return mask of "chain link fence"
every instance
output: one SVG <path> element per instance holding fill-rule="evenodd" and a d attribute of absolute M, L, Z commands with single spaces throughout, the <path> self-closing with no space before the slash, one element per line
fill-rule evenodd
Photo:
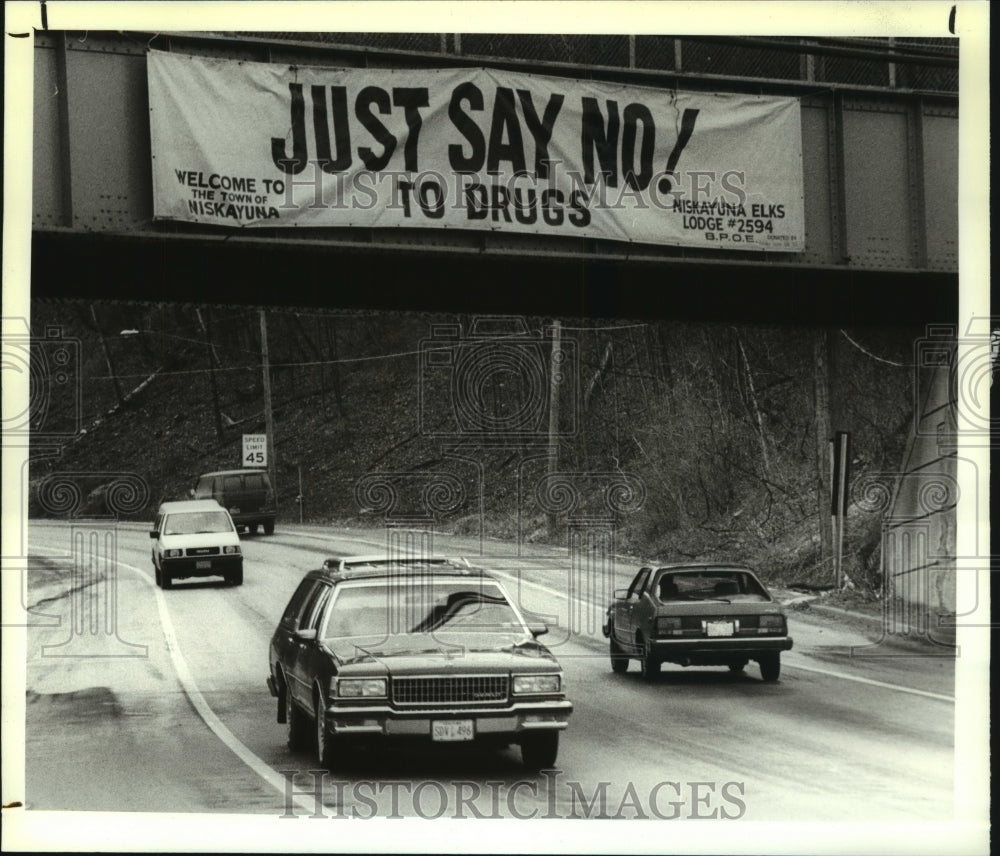
<path fill-rule="evenodd" d="M 811 39 L 800 37 L 699 37 L 536 34 L 326 33 L 283 32 L 267 34 L 267 38 L 389 51 L 533 63 L 555 63 L 594 67 L 649 70 L 735 78 L 826 83 L 841 85 L 949 92 L 958 92 L 958 40 L 946 38 L 895 38 Z"/>

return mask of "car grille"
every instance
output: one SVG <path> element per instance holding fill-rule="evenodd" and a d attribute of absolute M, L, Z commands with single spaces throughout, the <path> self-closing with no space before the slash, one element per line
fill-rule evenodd
<path fill-rule="evenodd" d="M 186 555 L 190 557 L 198 557 L 203 556 L 216 555 L 220 553 L 220 547 L 200 547 L 198 548 L 188 548 L 186 551 Z"/>
<path fill-rule="evenodd" d="M 402 706 L 425 706 L 463 704 L 487 704 L 507 701 L 509 690 L 509 679 L 507 675 L 474 675 L 472 676 L 445 676 L 402 678 L 393 678 L 392 683 L 393 702 Z"/>

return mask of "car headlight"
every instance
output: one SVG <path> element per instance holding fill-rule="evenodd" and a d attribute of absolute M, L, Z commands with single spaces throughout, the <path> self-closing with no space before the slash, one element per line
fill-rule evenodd
<path fill-rule="evenodd" d="M 223 554 L 239 554 L 241 551 L 239 546 L 235 545 L 223 546 Z"/>
<path fill-rule="evenodd" d="M 378 697 L 385 697 L 387 683 L 385 678 L 364 678 L 360 679 L 341 679 L 337 681 L 335 691 L 337 696 L 343 698 Z"/>
<path fill-rule="evenodd" d="M 785 632 L 785 617 L 779 614 L 766 614 L 760 616 L 759 626 L 760 632 L 782 634 Z"/>
<path fill-rule="evenodd" d="M 168 558 L 173 558 L 182 556 L 184 550 L 180 549 L 169 549 L 165 551 L 164 556 Z"/>
<path fill-rule="evenodd" d="M 561 676 L 557 674 L 543 674 L 541 675 L 518 675 L 513 677 L 513 693 L 518 694 L 532 694 L 555 693 L 559 692 L 561 688 Z"/>
<path fill-rule="evenodd" d="M 682 634 L 681 618 L 677 616 L 661 616 L 656 618 L 656 633 L 661 636 L 666 635 L 678 635 Z"/>

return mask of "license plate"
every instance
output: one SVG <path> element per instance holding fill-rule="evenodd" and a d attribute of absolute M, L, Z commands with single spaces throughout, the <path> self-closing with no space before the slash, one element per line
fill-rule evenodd
<path fill-rule="evenodd" d="M 432 722 L 432 741 L 472 741 L 475 735 L 473 720 L 445 720 Z"/>
<path fill-rule="evenodd" d="M 195 564 L 196 569 L 200 570 L 205 569 L 211 569 L 211 560 L 198 560 Z"/>
<path fill-rule="evenodd" d="M 715 637 L 732 636 L 734 633 L 734 624 L 730 621 L 710 621 L 706 623 L 706 632 L 708 637 Z"/>

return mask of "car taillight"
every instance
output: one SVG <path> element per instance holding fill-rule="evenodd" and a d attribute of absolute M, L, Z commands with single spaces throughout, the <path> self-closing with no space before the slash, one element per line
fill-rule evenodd
<path fill-rule="evenodd" d="M 682 631 L 681 626 L 681 621 L 680 617 L 668 617 L 662 616 L 657 618 L 656 623 L 656 631 L 658 635 L 681 635 Z"/>
<path fill-rule="evenodd" d="M 761 633 L 766 633 L 783 634 L 785 631 L 785 617 L 779 614 L 766 614 L 760 616 L 759 627 Z"/>

